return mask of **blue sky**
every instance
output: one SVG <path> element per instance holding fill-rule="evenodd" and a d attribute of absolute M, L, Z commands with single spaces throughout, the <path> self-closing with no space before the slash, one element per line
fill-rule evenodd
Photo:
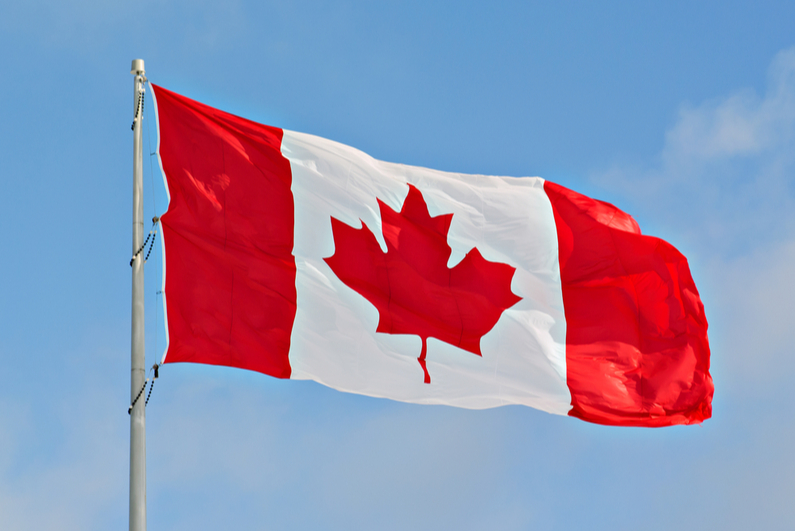
<path fill-rule="evenodd" d="M 617 205 L 635 216 L 645 232 L 668 239 L 688 256 L 710 323 L 715 398 L 713 418 L 702 425 L 654 430 L 606 428 L 517 406 L 481 411 L 404 404 L 340 393 L 309 382 L 286 382 L 238 370 L 180 364 L 164 367 L 147 410 L 149 527 L 153 529 L 706 529 L 791 529 L 795 527 L 795 414 L 789 382 L 795 367 L 790 330 L 795 304 L 795 5 L 790 2 L 578 2 L 229 2 L 187 1 L 125 3 L 32 1 L 0 4 L 0 47 L 3 53 L 0 222 L 3 238 L 0 356 L 0 529 L 123 530 L 127 521 L 132 107 L 131 58 L 143 57 L 152 82 L 256 121 L 343 141 L 384 160 L 470 173 L 538 175 Z M 164 334 L 157 330 L 159 255 L 156 250 L 147 270 L 147 365 L 160 357 Z M 156 162 L 145 160 L 146 214 L 163 213 L 165 199 Z"/>

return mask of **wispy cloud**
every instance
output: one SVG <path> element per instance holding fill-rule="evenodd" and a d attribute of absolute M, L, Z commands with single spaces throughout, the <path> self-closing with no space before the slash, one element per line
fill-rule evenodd
<path fill-rule="evenodd" d="M 668 166 L 675 167 L 685 164 L 709 163 L 739 157 L 759 156 L 765 154 L 775 154 L 776 150 L 791 145 L 793 138 L 793 125 L 795 121 L 795 47 L 781 52 L 774 59 L 769 69 L 767 91 L 761 98 L 753 90 L 745 89 L 727 97 L 706 102 L 698 106 L 687 105 L 680 110 L 678 124 L 667 133 L 663 159 Z"/>
<path fill-rule="evenodd" d="M 696 105 L 682 105 L 674 126 L 667 132 L 657 165 L 643 168 L 617 166 L 594 176 L 598 182 L 612 189 L 621 189 L 635 204 L 637 209 L 650 213 L 650 217 L 664 218 L 683 234 L 689 244 L 730 256 L 761 243 L 787 239 L 795 230 L 795 216 L 790 214 L 795 204 L 795 70 L 795 47 L 780 52 L 769 67 L 766 91 L 761 96 L 749 88 Z"/>

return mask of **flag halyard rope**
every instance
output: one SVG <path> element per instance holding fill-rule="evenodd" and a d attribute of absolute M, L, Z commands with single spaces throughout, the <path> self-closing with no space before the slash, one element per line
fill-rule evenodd
<path fill-rule="evenodd" d="M 133 122 L 131 126 L 131 130 L 135 131 L 135 122 L 139 117 L 143 115 L 144 107 L 144 91 L 140 90 L 138 95 L 138 99 L 136 107 L 136 111 Z"/>
<path fill-rule="evenodd" d="M 148 383 L 150 387 L 144 403 L 145 408 L 150 399 L 154 385 L 155 380 L 159 378 L 159 364 L 156 364 L 150 369 L 154 371 L 154 376 L 150 378 L 146 378 L 141 388 L 135 398 L 131 403 L 128 409 L 128 415 L 131 414 L 134 407 L 143 394 L 146 389 Z"/>
<path fill-rule="evenodd" d="M 156 216 L 152 218 L 153 226 L 142 245 L 133 255 L 130 261 L 130 266 L 132 267 L 136 257 L 141 254 L 149 243 L 149 248 L 143 262 L 145 262 L 148 260 L 153 248 L 158 228 L 159 217 Z M 151 243 L 149 242 L 151 237 Z"/>

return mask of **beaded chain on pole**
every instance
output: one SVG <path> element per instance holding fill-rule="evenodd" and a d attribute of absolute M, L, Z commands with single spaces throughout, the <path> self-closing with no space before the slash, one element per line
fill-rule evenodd
<path fill-rule="evenodd" d="M 154 385 L 155 380 L 159 378 L 159 364 L 155 364 L 152 368 L 154 372 L 154 376 L 151 378 L 146 378 L 141 388 L 135 398 L 132 402 L 128 408 L 128 415 L 131 414 L 132 410 L 137 402 L 143 394 L 148 384 L 150 384 L 149 391 L 147 394 L 145 401 L 144 406 L 148 405 L 152 392 Z"/>
<path fill-rule="evenodd" d="M 149 243 L 149 248 L 143 262 L 145 262 L 148 260 L 153 248 L 154 243 L 156 238 L 157 230 L 157 224 L 159 221 L 159 217 L 155 216 L 152 220 L 153 224 L 153 228 L 149 232 L 144 242 L 138 250 L 134 254 L 130 261 L 131 268 L 136 258 L 146 247 Z"/>

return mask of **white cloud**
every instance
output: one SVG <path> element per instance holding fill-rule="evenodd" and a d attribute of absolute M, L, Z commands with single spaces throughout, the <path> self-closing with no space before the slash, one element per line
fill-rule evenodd
<path fill-rule="evenodd" d="M 749 88 L 696 106 L 686 105 L 679 110 L 677 123 L 667 132 L 658 165 L 646 168 L 631 168 L 616 166 L 593 177 L 607 188 L 623 191 L 634 204 L 628 209 L 643 213 L 646 218 L 664 220 L 661 224 L 678 232 L 685 243 L 694 247 L 728 256 L 765 242 L 786 240 L 795 230 L 795 126 L 795 48 L 781 51 L 770 64 L 766 92 L 761 97 Z"/>
<path fill-rule="evenodd" d="M 675 167 L 688 162 L 692 163 L 716 161 L 738 156 L 756 156 L 774 151 L 792 144 L 795 119 L 795 47 L 778 53 L 769 69 L 767 92 L 761 98 L 748 88 L 726 98 L 713 100 L 696 107 L 686 106 L 680 110 L 678 124 L 667 133 L 663 159 L 668 166 Z"/>

